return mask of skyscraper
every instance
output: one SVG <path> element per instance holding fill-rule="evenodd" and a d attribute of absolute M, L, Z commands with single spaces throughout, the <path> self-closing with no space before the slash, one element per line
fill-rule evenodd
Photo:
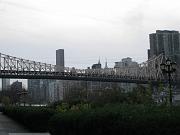
<path fill-rule="evenodd" d="M 157 56 L 162 53 L 164 53 L 165 56 L 174 62 L 178 63 L 176 64 L 179 65 L 180 65 L 180 35 L 178 31 L 161 30 L 157 30 L 156 33 L 153 33 L 149 35 L 150 43 L 150 49 L 148 51 L 148 57 L 149 59 L 153 57 L 153 56 Z M 180 78 L 180 71 L 177 67 L 176 75 L 179 80 Z"/>
<path fill-rule="evenodd" d="M 56 71 L 63 72 L 64 70 L 64 64 L 65 66 L 64 62 L 65 64 L 64 59 L 64 49 L 59 49 L 57 50 L 56 51 Z"/>
<path fill-rule="evenodd" d="M 56 50 L 56 71 L 60 72 L 64 72 L 65 63 L 64 56 L 64 49 L 60 49 Z M 56 87 L 55 88 L 54 93 L 55 101 L 61 100 L 63 99 L 64 91 L 64 84 L 65 86 L 64 82 L 66 81 L 61 80 L 57 80 L 54 82 Z"/>
<path fill-rule="evenodd" d="M 64 99 L 63 98 L 63 86 L 64 84 L 62 80 L 49 80 L 43 79 L 45 80 L 39 79 L 33 80 L 29 79 L 28 82 L 28 89 L 30 96 L 32 99 L 34 103 L 45 103 L 52 102 L 60 100 Z M 62 49 L 58 49 L 60 50 L 56 50 L 56 71 L 59 72 L 63 72 L 64 70 L 64 50 Z"/>
<path fill-rule="evenodd" d="M 10 87 L 10 79 L 2 79 L 2 90 L 8 90 Z"/>
<path fill-rule="evenodd" d="M 13 82 L 11 85 L 11 90 L 19 92 L 20 91 L 22 91 L 22 82 L 16 81 L 17 82 Z"/>
<path fill-rule="evenodd" d="M 30 95 L 32 102 L 32 103 L 36 103 L 43 104 L 49 102 L 49 86 L 50 88 L 49 84 L 53 81 L 52 80 L 48 80 L 44 79 L 46 80 L 38 79 L 29 79 L 28 82 L 28 91 Z"/>
<path fill-rule="evenodd" d="M 180 35 L 178 31 L 161 30 L 157 30 L 156 33 L 153 33 L 149 35 L 150 43 L 150 49 L 148 51 L 148 58 L 152 58 L 153 56 L 157 56 L 162 53 L 164 53 L 166 57 L 167 57 L 176 62 L 179 64 L 180 64 Z"/>

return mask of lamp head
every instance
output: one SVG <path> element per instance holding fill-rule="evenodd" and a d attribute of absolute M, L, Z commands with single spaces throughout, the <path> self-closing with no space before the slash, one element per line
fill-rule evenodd
<path fill-rule="evenodd" d="M 171 62 L 171 67 L 173 72 L 175 72 L 177 67 L 177 66 L 176 62 Z"/>
<path fill-rule="evenodd" d="M 161 62 L 160 67 L 163 73 L 164 72 L 166 71 L 166 64 L 162 63 Z"/>
<path fill-rule="evenodd" d="M 170 66 L 171 64 L 171 60 L 168 58 L 166 61 L 166 65 Z"/>

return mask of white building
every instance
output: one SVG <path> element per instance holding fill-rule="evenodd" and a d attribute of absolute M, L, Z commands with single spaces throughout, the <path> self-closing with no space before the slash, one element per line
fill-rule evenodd
<path fill-rule="evenodd" d="M 137 62 L 131 60 L 133 59 L 129 57 L 125 58 L 124 58 L 119 62 L 115 62 L 115 64 L 114 68 L 117 69 L 122 69 L 120 68 L 124 69 L 128 69 L 129 68 L 131 70 L 137 69 L 135 68 L 139 66 Z M 120 87 L 124 89 L 126 92 L 134 90 L 132 89 L 138 86 L 136 85 L 138 84 L 132 83 L 120 83 Z"/>
<path fill-rule="evenodd" d="M 128 57 L 127 58 L 123 58 L 120 62 L 115 62 L 115 64 L 114 68 L 119 68 L 132 67 L 138 67 L 138 63 L 134 61 L 132 61 L 132 58 Z"/>

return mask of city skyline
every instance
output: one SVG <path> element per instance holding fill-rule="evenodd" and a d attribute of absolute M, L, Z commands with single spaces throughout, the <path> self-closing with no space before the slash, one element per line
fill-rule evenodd
<path fill-rule="evenodd" d="M 125 57 L 132 57 L 134 61 L 143 62 L 147 60 L 147 50 L 149 47 L 149 34 L 154 32 L 156 30 L 180 30 L 179 24 L 180 20 L 178 7 L 180 6 L 180 2 L 176 0 L 172 2 L 165 0 L 133 0 L 121 1 L 115 0 L 111 1 L 105 0 L 98 0 L 84 1 L 80 0 L 74 1 L 70 0 L 66 1 L 62 1 L 54 0 L 53 2 L 49 0 L 24 1 L 16 0 L 8 0 L 6 1 L 2 0 L 0 3 L 0 13 L 1 17 L 0 34 L 1 52 L 14 56 L 47 63 L 55 64 L 55 51 L 60 48 L 65 49 L 65 66 L 71 67 L 74 66 L 78 68 L 86 68 L 97 62 L 100 55 L 102 66 L 104 66 L 107 57 L 108 65 L 109 67 L 113 67 L 115 62 L 120 60 Z M 160 5 L 163 1 L 163 6 Z M 173 14 L 175 11 L 177 14 Z"/>

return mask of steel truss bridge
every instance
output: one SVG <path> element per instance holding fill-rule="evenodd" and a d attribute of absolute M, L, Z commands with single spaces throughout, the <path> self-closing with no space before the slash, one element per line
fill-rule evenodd
<path fill-rule="evenodd" d="M 77 69 L 73 67 L 72 68 L 66 67 L 60 72 L 58 72 L 57 67 L 56 65 L 49 64 L 33 61 L 15 57 L 8 55 L 0 53 L 0 78 L 8 78 L 29 79 L 47 79 L 68 80 L 73 80 L 92 81 L 113 82 L 139 83 L 144 84 L 151 82 L 152 83 L 156 83 L 160 81 L 165 82 L 165 79 L 162 72 L 160 68 L 160 64 L 164 61 L 165 58 L 163 54 L 160 54 L 160 55 L 138 65 L 138 66 L 121 68 L 117 68 L 95 69 Z"/>

